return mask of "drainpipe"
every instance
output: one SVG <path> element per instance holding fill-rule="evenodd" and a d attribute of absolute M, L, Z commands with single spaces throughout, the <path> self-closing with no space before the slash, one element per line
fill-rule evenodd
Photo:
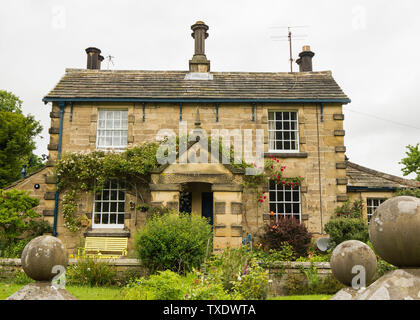
<path fill-rule="evenodd" d="M 60 109 L 59 135 L 58 148 L 57 160 L 59 160 L 61 156 L 62 142 L 63 121 L 65 108 L 65 102 L 59 102 L 58 105 Z M 57 231 L 58 209 L 59 202 L 59 198 L 58 183 L 56 182 L 55 202 L 54 213 L 53 233 L 51 234 L 56 238 L 58 234 Z"/>
<path fill-rule="evenodd" d="M 321 236 L 324 232 L 323 223 L 323 218 L 322 197 L 322 192 L 321 173 L 321 169 L 320 148 L 320 137 L 319 126 L 318 109 L 318 105 L 316 105 L 316 115 L 317 133 L 317 137 L 318 165 L 318 169 L 319 189 L 320 211 L 321 234 Z M 323 105 L 321 102 L 321 121 L 323 121 Z"/>

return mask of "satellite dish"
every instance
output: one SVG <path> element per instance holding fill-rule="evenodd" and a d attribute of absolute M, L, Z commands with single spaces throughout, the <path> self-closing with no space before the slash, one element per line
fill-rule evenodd
<path fill-rule="evenodd" d="M 325 252 L 329 249 L 331 248 L 330 241 L 330 240 L 331 239 L 323 237 L 325 238 L 319 238 L 316 242 L 317 247 L 320 251 Z"/>

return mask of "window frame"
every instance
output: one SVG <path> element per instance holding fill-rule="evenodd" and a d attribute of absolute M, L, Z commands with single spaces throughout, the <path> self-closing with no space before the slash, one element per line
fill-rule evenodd
<path fill-rule="evenodd" d="M 384 198 L 378 197 L 380 198 L 371 197 L 367 197 L 366 200 L 366 207 L 367 219 L 369 223 L 370 221 L 370 220 L 376 210 L 376 208 L 380 206 L 381 204 L 387 200 L 388 200 L 388 198 Z M 379 202 L 378 206 L 374 207 L 376 206 L 369 205 L 369 201 L 373 201 L 375 200 L 379 201 Z M 369 214 L 369 209 L 373 209 L 371 214 Z"/>
<path fill-rule="evenodd" d="M 272 181 L 276 189 L 271 189 L 271 185 L 271 181 L 270 179 L 268 188 L 269 202 L 269 212 L 274 211 L 275 221 L 278 222 L 279 216 L 286 217 L 293 217 L 299 216 L 299 222 L 302 223 L 302 194 L 300 186 L 298 186 L 292 189 L 291 186 L 280 185 Z M 277 208 L 278 208 L 277 204 L 287 204 L 291 204 L 292 212 L 288 213 L 284 212 L 285 213 L 277 213 Z M 295 204 L 298 203 L 299 207 L 299 211 L 298 215 L 293 212 L 293 204 Z M 277 198 L 277 192 L 281 191 L 283 192 L 283 200 L 278 202 Z M 293 192 L 297 190 L 299 198 L 297 202 L 293 200 Z M 285 192 L 291 192 L 290 201 L 286 201 Z M 276 192 L 276 199 L 271 199 L 271 192 Z M 275 204 L 276 211 L 271 210 L 271 204 Z M 286 188 L 290 188 L 287 191 Z M 281 188 L 283 190 L 278 190 Z"/>
<path fill-rule="evenodd" d="M 121 151 L 125 150 L 128 146 L 128 128 L 129 124 L 128 119 L 128 109 L 98 109 L 97 119 L 96 138 L 96 149 L 105 151 L 110 150 Z M 101 146 L 99 145 L 100 137 L 103 138 L 99 134 L 100 131 L 111 131 L 112 133 L 118 131 L 125 131 L 126 133 L 126 140 L 125 145 L 112 146 Z M 117 112 L 117 111 L 122 113 L 123 112 L 127 112 L 126 129 L 106 129 L 107 112 Z M 105 128 L 100 128 L 100 124 L 99 126 L 100 121 L 104 121 L 105 125 Z M 104 119 L 100 119 L 100 115 L 101 111 L 105 113 Z M 122 127 L 123 127 L 122 118 L 122 116 L 120 119 Z M 111 136 L 111 140 L 113 140 L 114 136 L 112 134 Z M 115 118 L 112 119 L 114 127 L 114 124 Z M 103 137 L 106 138 L 106 135 Z M 121 140 L 121 135 L 120 138 Z"/>
<path fill-rule="evenodd" d="M 300 151 L 300 140 L 299 142 L 300 137 L 299 114 L 298 110 L 268 110 L 267 112 L 267 116 L 268 148 L 268 152 L 273 153 L 299 153 Z M 274 132 L 275 133 L 280 131 L 292 133 L 290 132 L 295 132 L 296 136 L 296 140 L 295 138 L 297 149 L 288 149 L 290 150 L 282 149 L 271 149 L 270 146 L 270 132 Z M 278 112 L 284 113 L 286 112 L 291 113 L 295 113 L 296 115 L 296 129 L 294 130 L 281 130 L 273 129 L 275 130 L 270 130 L 270 122 L 272 122 L 276 123 L 277 122 L 276 118 L 275 120 L 270 120 L 270 113 L 280 113 Z M 277 139 L 274 139 L 274 147 L 276 147 L 276 143 Z M 280 141 L 286 141 L 284 140 L 277 140 Z M 284 122 L 283 119 L 280 121 Z M 288 141 L 292 141 L 294 140 L 290 140 Z M 290 123 L 290 118 L 289 121 Z"/>
<path fill-rule="evenodd" d="M 127 182 L 116 179 L 111 179 L 107 182 L 108 186 L 106 186 L 100 191 L 101 193 L 100 199 L 98 199 L 96 194 L 93 195 L 92 223 L 92 229 L 123 229 L 125 225 L 126 201 L 126 187 L 120 188 L 122 181 L 124 184 Z M 103 215 L 107 213 L 109 223 L 105 224 L 102 223 Z M 109 199 L 105 202 L 103 198 L 104 191 L 109 191 Z M 114 224 L 110 223 L 111 214 L 116 214 L 116 223 Z M 101 219 L 101 223 L 95 223 L 95 215 L 100 213 Z M 108 203 L 109 208 L 108 212 L 103 212 L 103 203 Z M 116 208 L 116 212 L 111 212 L 111 203 L 117 203 Z M 117 205 L 122 202 L 124 207 L 124 212 L 119 212 L 118 210 L 119 206 Z M 117 195 L 115 200 L 111 200 L 111 192 L 115 190 Z M 101 212 L 96 212 L 96 204 L 101 202 Z M 120 191 L 124 191 L 124 200 L 119 200 L 119 195 Z M 123 223 L 121 224 L 118 223 L 118 215 L 123 215 Z M 112 188 L 112 183 L 117 182 L 117 188 L 115 189 Z"/>

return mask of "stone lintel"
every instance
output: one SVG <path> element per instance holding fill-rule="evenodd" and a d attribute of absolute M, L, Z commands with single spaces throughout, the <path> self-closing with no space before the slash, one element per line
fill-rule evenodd
<path fill-rule="evenodd" d="M 58 112 L 50 112 L 50 118 L 60 118 L 60 113 Z"/>
<path fill-rule="evenodd" d="M 152 191 L 180 191 L 180 185 L 178 184 L 149 184 L 151 192 Z"/>
<path fill-rule="evenodd" d="M 333 114 L 333 119 L 336 120 L 344 120 L 344 114 Z"/>
<path fill-rule="evenodd" d="M 344 146 L 336 146 L 335 148 L 335 152 L 337 153 L 346 152 L 346 147 Z"/>
<path fill-rule="evenodd" d="M 212 187 L 212 191 L 215 192 L 242 192 L 243 188 L 243 186 L 242 185 L 228 184 L 213 184 Z"/>

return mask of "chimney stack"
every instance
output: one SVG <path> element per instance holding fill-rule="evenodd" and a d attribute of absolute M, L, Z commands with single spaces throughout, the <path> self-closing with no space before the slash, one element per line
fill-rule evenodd
<path fill-rule="evenodd" d="M 102 51 L 97 48 L 93 47 L 90 47 L 86 49 L 85 50 L 87 54 L 87 69 L 96 70 L 100 70 L 101 64 L 101 63 L 104 59 L 104 57 L 100 55 L 101 52 Z"/>
<path fill-rule="evenodd" d="M 210 61 L 206 59 L 205 50 L 205 40 L 208 36 L 207 30 L 210 28 L 202 21 L 197 21 L 194 25 L 190 26 L 194 33 L 191 34 L 195 41 L 194 52 L 193 58 L 189 62 L 189 68 L 190 72 L 210 72 Z"/>
<path fill-rule="evenodd" d="M 312 72 L 313 70 L 312 63 L 312 59 L 315 54 L 315 53 L 310 50 L 310 46 L 306 45 L 307 46 L 303 46 L 302 51 L 299 55 L 300 58 L 296 60 L 296 62 L 299 66 L 299 72 Z"/>

